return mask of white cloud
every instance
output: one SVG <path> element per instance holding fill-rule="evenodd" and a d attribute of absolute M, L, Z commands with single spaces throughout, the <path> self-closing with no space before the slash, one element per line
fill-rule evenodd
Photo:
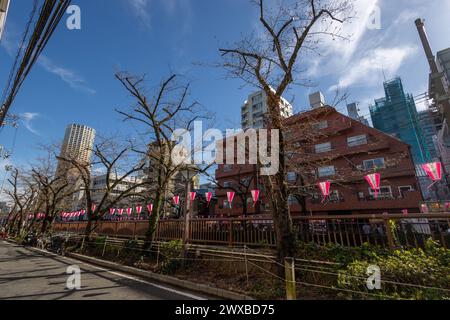
<path fill-rule="evenodd" d="M 139 19 L 141 23 L 147 27 L 150 27 L 151 19 L 150 12 L 150 0 L 128 0 L 127 3 L 129 3 L 132 9 L 135 16 Z"/>
<path fill-rule="evenodd" d="M 96 92 L 95 90 L 87 86 L 86 81 L 74 71 L 65 68 L 57 65 L 47 57 L 43 55 L 41 55 L 38 62 L 45 70 L 59 77 L 63 81 L 68 84 L 71 88 L 80 90 L 91 94 L 95 94 Z"/>
<path fill-rule="evenodd" d="M 362 86 L 367 87 L 377 85 L 383 81 L 383 71 L 388 78 L 395 75 L 401 66 L 405 59 L 412 55 L 417 51 L 417 47 L 407 46 L 402 47 L 386 48 L 378 48 L 370 52 L 359 60 L 352 63 L 351 67 L 344 71 L 339 79 L 337 84 L 333 85 L 329 90 L 332 91 L 338 88 L 347 88 L 351 86 Z"/>
<path fill-rule="evenodd" d="M 23 124 L 27 130 L 28 130 L 32 133 L 38 135 L 40 135 L 40 133 L 32 127 L 32 121 L 38 117 L 39 115 L 40 114 L 36 113 L 27 112 L 25 113 L 20 114 L 20 119 L 21 119 Z"/>

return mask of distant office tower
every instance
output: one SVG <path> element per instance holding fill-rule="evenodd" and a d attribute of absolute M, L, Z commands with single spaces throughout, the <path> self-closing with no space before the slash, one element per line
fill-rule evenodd
<path fill-rule="evenodd" d="M 409 94 L 405 94 L 401 79 L 397 78 L 384 83 L 385 98 L 375 100 L 375 105 L 369 107 L 374 128 L 391 135 L 407 143 L 411 146 L 411 151 L 415 164 L 421 164 L 430 160 L 430 155 L 421 129 L 419 123 L 418 114 L 413 96 Z"/>
<path fill-rule="evenodd" d="M 439 156 L 436 147 L 438 130 L 437 129 L 440 123 L 439 120 L 439 115 L 437 110 L 433 109 L 428 109 L 418 113 L 419 124 L 422 131 L 429 153 L 430 151 L 430 156 L 431 160 L 438 160 Z"/>
<path fill-rule="evenodd" d="M 61 156 L 70 158 L 76 160 L 81 163 L 89 163 L 91 157 L 95 136 L 95 130 L 86 126 L 77 124 L 70 124 L 66 129 L 64 138 L 61 150 Z"/>
<path fill-rule="evenodd" d="M 448 86 L 450 82 L 450 47 L 446 49 L 438 52 L 437 54 L 437 58 L 439 71 L 443 72 L 445 76 L 446 80 L 446 85 Z"/>
<path fill-rule="evenodd" d="M 6 20 L 8 12 L 9 4 L 10 0 L 0 0 L 0 41 L 2 38 L 6 22 Z"/>
<path fill-rule="evenodd" d="M 364 118 L 365 117 L 359 115 L 359 110 L 356 103 L 352 103 L 347 105 L 347 109 L 349 117 L 362 123 L 365 125 L 369 126 L 369 124 L 368 120 Z"/>
<path fill-rule="evenodd" d="M 268 113 L 267 97 L 264 91 L 260 91 L 250 95 L 245 103 L 241 109 L 241 121 L 242 129 L 246 130 L 250 128 L 259 129 L 266 127 L 266 121 Z M 281 100 L 280 113 L 283 118 L 287 118 L 293 115 L 293 108 L 291 104 L 283 98 Z"/>

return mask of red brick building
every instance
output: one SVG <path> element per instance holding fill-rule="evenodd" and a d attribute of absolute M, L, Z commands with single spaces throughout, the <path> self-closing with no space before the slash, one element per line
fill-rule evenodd
<path fill-rule="evenodd" d="M 400 214 L 405 208 L 410 212 L 419 212 L 419 202 L 423 201 L 417 180 L 409 146 L 403 142 L 382 132 L 367 126 L 340 113 L 331 107 L 325 106 L 286 119 L 284 133 L 287 142 L 288 156 L 288 179 L 292 192 L 289 202 L 292 215 L 310 214 L 321 215 L 372 214 L 387 212 Z M 248 198 L 247 215 L 270 213 L 266 203 L 264 186 L 256 165 L 234 165 L 225 164 L 217 166 L 216 179 L 221 187 L 216 192 L 218 203 L 216 214 L 220 216 L 240 216 L 245 214 L 243 199 Z M 365 175 L 376 172 L 381 174 L 381 189 L 377 198 L 364 178 Z M 322 204 L 323 197 L 316 183 L 323 181 L 331 181 L 331 196 Z M 261 201 L 254 208 L 251 199 L 251 189 L 261 189 Z M 236 191 L 236 196 L 231 209 L 226 196 L 228 191 Z M 299 204 L 305 198 L 305 207 Z"/>

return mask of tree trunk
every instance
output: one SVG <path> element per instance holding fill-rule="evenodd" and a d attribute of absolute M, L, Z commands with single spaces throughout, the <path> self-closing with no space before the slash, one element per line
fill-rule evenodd
<path fill-rule="evenodd" d="M 164 199 L 164 193 L 163 193 L 157 190 L 155 199 L 156 201 L 155 206 L 152 214 L 149 219 L 149 224 L 145 237 L 144 246 L 144 250 L 150 249 L 155 236 L 159 219 L 163 205 Z"/>

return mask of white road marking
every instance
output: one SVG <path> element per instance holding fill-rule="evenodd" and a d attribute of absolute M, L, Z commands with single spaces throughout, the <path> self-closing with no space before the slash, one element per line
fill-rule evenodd
<path fill-rule="evenodd" d="M 191 294 L 187 293 L 174 289 L 161 285 L 153 283 L 131 276 L 116 272 L 84 262 L 77 260 L 73 258 L 60 256 L 51 252 L 50 252 L 36 248 L 33 248 L 34 250 L 57 257 L 62 258 L 60 259 L 70 260 L 79 264 L 85 265 L 108 273 L 114 275 L 131 280 L 149 285 L 156 287 L 163 290 L 181 295 L 188 297 L 195 300 L 207 300 L 205 298 Z"/>

